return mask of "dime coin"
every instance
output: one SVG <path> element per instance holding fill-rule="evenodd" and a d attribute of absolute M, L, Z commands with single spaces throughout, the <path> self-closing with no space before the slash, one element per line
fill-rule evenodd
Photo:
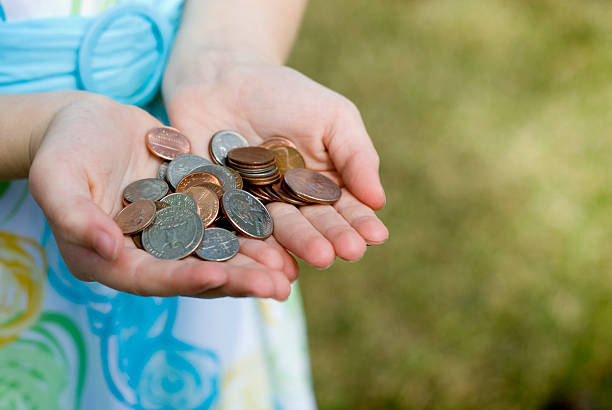
<path fill-rule="evenodd" d="M 269 148 L 269 149 L 276 146 L 287 146 L 292 148 L 297 149 L 296 145 L 289 139 L 285 137 L 279 136 L 276 136 L 268 138 L 259 145 L 260 147 Z"/>
<path fill-rule="evenodd" d="M 186 194 L 182 193 L 173 193 L 168 195 L 161 199 L 161 202 L 167 203 L 173 206 L 180 206 L 185 207 L 197 213 L 198 211 L 198 207 L 195 200 L 190 196 Z"/>
<path fill-rule="evenodd" d="M 209 152 L 213 161 L 220 165 L 225 165 L 226 158 L 230 150 L 239 147 L 247 147 L 249 144 L 245 137 L 234 131 L 224 130 L 223 131 L 219 131 L 212 136 L 209 146 Z"/>
<path fill-rule="evenodd" d="M 235 234 L 222 228 L 214 227 L 206 229 L 206 234 L 204 239 L 196 251 L 196 255 L 205 260 L 214 261 L 225 261 L 231 258 L 239 252 L 239 241 Z"/>
<path fill-rule="evenodd" d="M 185 154 L 175 158 L 168 166 L 168 173 L 167 178 L 171 185 L 176 188 L 178 183 L 187 175 L 193 172 L 194 169 L 203 165 L 212 164 L 206 159 L 197 155 Z"/>
<path fill-rule="evenodd" d="M 304 168 L 295 168 L 287 171 L 284 176 L 285 185 L 289 188 L 291 193 L 306 201 L 324 204 L 330 204 L 335 202 L 341 197 L 341 191 L 338 185 L 333 181 L 321 173 Z"/>
<path fill-rule="evenodd" d="M 229 169 L 225 167 L 220 165 L 211 164 L 209 165 L 204 165 L 196 168 L 191 172 L 206 172 L 212 174 L 218 178 L 224 190 L 227 191 L 232 189 L 236 189 L 236 185 L 237 181 L 233 173 Z"/>
<path fill-rule="evenodd" d="M 219 211 L 219 200 L 214 191 L 202 186 L 192 186 L 185 193 L 194 199 L 194 200 L 197 205 L 197 214 L 200 216 L 205 227 L 213 223 L 217 216 Z"/>
<path fill-rule="evenodd" d="M 242 147 L 236 148 L 229 152 L 228 157 L 228 163 L 238 165 L 238 166 L 248 168 L 253 167 L 257 167 L 257 168 L 273 164 L 275 159 L 273 153 L 268 149 L 260 147 Z"/>
<path fill-rule="evenodd" d="M 275 159 L 276 165 L 283 176 L 287 170 L 297 168 L 305 168 L 305 162 L 301 154 L 295 149 L 291 147 L 285 146 L 275 146 L 268 148 L 273 152 Z"/>
<path fill-rule="evenodd" d="M 169 188 L 166 182 L 157 178 L 148 178 L 133 182 L 126 187 L 123 194 L 124 200 L 130 203 L 145 199 L 155 201 L 160 199 L 168 193 Z"/>
<path fill-rule="evenodd" d="M 142 232 L 142 245 L 147 252 L 156 257 L 162 259 L 171 259 L 171 260 L 184 258 L 194 252 L 202 241 L 204 233 L 204 227 L 200 218 L 197 214 L 186 208 L 171 206 L 157 212 L 157 216 L 155 222 Z"/>
<path fill-rule="evenodd" d="M 260 239 L 264 239 L 270 236 L 273 231 L 273 221 L 266 207 L 253 195 L 243 190 L 232 190 L 226 191 L 222 199 L 222 203 L 223 209 L 228 219 L 235 228 L 244 235 L 254 238 Z"/>
<path fill-rule="evenodd" d="M 124 208 L 113 218 L 124 234 L 134 234 L 141 231 L 151 224 L 155 220 L 156 211 L 155 202 L 148 200 L 140 200 L 130 204 Z"/>
<path fill-rule="evenodd" d="M 149 130 L 145 137 L 147 148 L 154 154 L 162 159 L 171 160 L 180 155 L 188 153 L 191 151 L 191 146 L 189 140 L 184 135 L 174 128 L 168 127 L 160 127 Z"/>
<path fill-rule="evenodd" d="M 166 181 L 168 180 L 166 178 L 167 174 L 168 166 L 169 162 L 167 161 L 163 161 L 158 170 L 158 179 L 160 179 Z"/>
<path fill-rule="evenodd" d="M 186 190 L 193 186 L 197 186 L 206 183 L 212 183 L 217 185 L 222 186 L 221 181 L 214 175 L 208 172 L 194 172 L 184 177 L 177 185 L 176 191 L 179 192 L 186 193 Z"/>

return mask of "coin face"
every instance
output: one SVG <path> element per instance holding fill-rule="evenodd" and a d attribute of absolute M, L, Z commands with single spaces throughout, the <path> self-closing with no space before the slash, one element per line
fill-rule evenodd
<path fill-rule="evenodd" d="M 166 177 L 167 175 L 168 166 L 169 162 L 167 161 L 163 161 L 158 170 L 158 174 L 157 178 L 162 180 L 167 181 Z"/>
<path fill-rule="evenodd" d="M 197 214 L 200 216 L 205 227 L 213 223 L 217 216 L 219 211 L 219 199 L 216 193 L 209 189 L 203 186 L 192 186 L 185 193 L 194 199 L 194 201 L 197 205 Z"/>
<path fill-rule="evenodd" d="M 235 234 L 222 228 L 214 227 L 206 229 L 206 234 L 204 239 L 196 251 L 196 255 L 205 260 L 214 261 L 224 261 L 229 259 L 238 253 L 240 244 L 238 239 Z"/>
<path fill-rule="evenodd" d="M 191 151 L 191 146 L 189 140 L 179 131 L 170 127 L 158 127 L 148 131 L 145 137 L 147 148 L 155 155 L 163 159 L 171 160 L 180 155 L 188 153 Z"/>
<path fill-rule="evenodd" d="M 186 191 L 191 187 L 200 185 L 204 183 L 212 183 L 221 186 L 221 181 L 214 175 L 208 172 L 194 172 L 184 177 L 177 185 L 176 192 L 188 193 Z"/>
<path fill-rule="evenodd" d="M 236 189 L 236 179 L 233 173 L 229 169 L 225 167 L 220 165 L 211 164 L 207 165 L 200 166 L 194 169 L 193 172 L 206 172 L 212 174 L 218 178 L 221 183 L 221 185 L 225 191 Z"/>
<path fill-rule="evenodd" d="M 193 170 L 203 165 L 208 165 L 212 163 L 206 159 L 196 155 L 186 154 L 177 157 L 169 163 L 168 168 L 167 178 L 171 185 L 176 188 L 178 183 L 187 175 L 193 172 Z"/>
<path fill-rule="evenodd" d="M 199 184 L 196 186 L 206 188 L 212 191 L 216 194 L 218 199 L 221 200 L 222 197 L 225 191 L 224 190 L 220 185 L 215 184 L 207 182 L 204 182 Z M 184 193 L 188 195 L 190 195 L 189 190 L 192 188 L 188 188 Z"/>
<path fill-rule="evenodd" d="M 268 138 L 259 145 L 260 147 L 269 148 L 276 146 L 285 146 L 297 149 L 296 145 L 289 139 L 285 137 L 279 136 L 276 136 Z"/>
<path fill-rule="evenodd" d="M 153 223 L 156 213 L 155 203 L 150 200 L 140 200 L 130 204 L 124 208 L 116 215 L 114 219 L 124 234 L 134 234 L 141 231 Z"/>
<path fill-rule="evenodd" d="M 276 164 L 281 174 L 284 175 L 287 170 L 297 168 L 305 168 L 305 163 L 304 159 L 300 153 L 295 149 L 291 147 L 287 146 L 274 146 L 269 148 L 273 152 L 275 159 Z"/>
<path fill-rule="evenodd" d="M 249 144 L 245 137 L 234 131 L 225 130 L 217 132 L 213 135 L 210 141 L 209 151 L 213 160 L 220 165 L 225 165 L 227 155 L 231 150 L 235 148 L 248 146 Z"/>
<path fill-rule="evenodd" d="M 226 191 L 222 199 L 222 203 L 223 209 L 228 219 L 237 230 L 247 236 L 259 239 L 264 239 L 270 236 L 273 231 L 273 221 L 266 207 L 255 197 L 246 191 L 239 190 Z"/>
<path fill-rule="evenodd" d="M 160 201 L 166 203 L 172 206 L 179 206 L 184 207 L 193 211 L 197 213 L 198 209 L 196 202 L 192 197 L 186 194 L 182 193 L 174 193 L 167 195 Z"/>
<path fill-rule="evenodd" d="M 200 218 L 197 214 L 186 208 L 171 206 L 157 212 L 155 222 L 142 232 L 142 244 L 145 250 L 152 255 L 158 258 L 171 260 L 184 258 L 192 253 L 197 249 L 203 238 L 204 232 L 204 227 Z"/>
<path fill-rule="evenodd" d="M 336 202 L 341 197 L 341 191 L 338 185 L 333 181 L 321 173 L 304 168 L 295 168 L 287 171 L 284 176 L 284 182 L 291 192 L 301 199 L 310 202 L 329 204 Z"/>
<path fill-rule="evenodd" d="M 153 201 L 159 200 L 167 194 L 169 190 L 168 184 L 164 181 L 157 178 L 148 178 L 133 182 L 126 187 L 123 194 L 124 200 L 130 203 L 145 199 Z"/>

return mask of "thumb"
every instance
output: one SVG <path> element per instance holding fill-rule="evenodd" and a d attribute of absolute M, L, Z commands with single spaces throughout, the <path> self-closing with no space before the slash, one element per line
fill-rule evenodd
<path fill-rule="evenodd" d="M 99 206 L 93 201 L 86 175 L 82 172 L 70 172 L 56 163 L 49 167 L 45 167 L 42 161 L 38 163 L 35 161 L 30 171 L 29 182 L 32 195 L 43 211 L 56 237 L 60 238 L 74 245 L 92 250 L 108 261 L 114 261 L 119 255 L 122 248 L 123 238 L 122 232 L 112 218 Z"/>

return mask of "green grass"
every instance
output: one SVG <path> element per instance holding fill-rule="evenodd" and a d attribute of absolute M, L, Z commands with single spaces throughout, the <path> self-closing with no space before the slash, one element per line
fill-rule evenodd
<path fill-rule="evenodd" d="M 301 279 L 307 314 L 316 394 L 321 409 L 537 409 L 562 401 L 567 408 L 612 408 L 612 71 L 612 5 L 605 1 L 529 0 L 312 0 L 290 64 L 313 78 L 349 97 L 359 106 L 382 160 L 381 170 L 389 201 L 380 215 L 390 228 L 390 241 L 382 247 L 372 247 L 359 263 L 340 262 L 325 272 L 304 267 Z"/>

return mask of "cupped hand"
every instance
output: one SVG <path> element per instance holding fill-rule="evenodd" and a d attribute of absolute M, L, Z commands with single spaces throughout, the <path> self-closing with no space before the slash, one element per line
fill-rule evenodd
<path fill-rule="evenodd" d="M 363 256 L 367 244 L 380 244 L 388 238 L 388 230 L 373 212 L 385 205 L 385 195 L 378 175 L 379 159 L 357 109 L 350 101 L 290 68 L 258 61 L 240 53 L 230 53 L 220 56 L 215 52 L 195 60 L 193 65 L 174 66 L 166 76 L 164 84 L 164 95 L 171 124 L 187 133 L 191 137 L 196 154 L 206 155 L 209 140 L 214 132 L 224 129 L 236 130 L 245 136 L 253 146 L 273 136 L 283 136 L 292 140 L 304 157 L 308 168 L 322 172 L 336 181 L 342 188 L 342 198 L 334 205 L 313 205 L 296 208 L 292 205 L 276 202 L 267 205 L 274 219 L 274 236 L 281 245 L 311 265 L 324 269 L 332 264 L 336 256 L 353 262 Z"/>
<path fill-rule="evenodd" d="M 135 247 L 131 239 L 123 235 L 113 218 L 122 207 L 122 192 L 127 185 L 136 180 L 155 176 L 160 162 L 146 150 L 144 135 L 149 129 L 161 125 L 157 120 L 139 108 L 122 105 L 100 96 L 86 95 L 83 99 L 66 106 L 57 113 L 46 132 L 36 152 L 30 169 L 29 182 L 32 195 L 41 207 L 47 218 L 65 262 L 72 273 L 81 280 L 96 281 L 119 290 L 141 295 L 169 296 L 182 295 L 205 297 L 238 296 L 270 297 L 282 300 L 288 297 L 290 290 L 290 280 L 297 278 L 297 266 L 293 258 L 272 238 L 265 241 L 241 239 L 241 252 L 229 261 L 221 263 L 207 262 L 191 257 L 178 261 L 160 260 Z"/>

